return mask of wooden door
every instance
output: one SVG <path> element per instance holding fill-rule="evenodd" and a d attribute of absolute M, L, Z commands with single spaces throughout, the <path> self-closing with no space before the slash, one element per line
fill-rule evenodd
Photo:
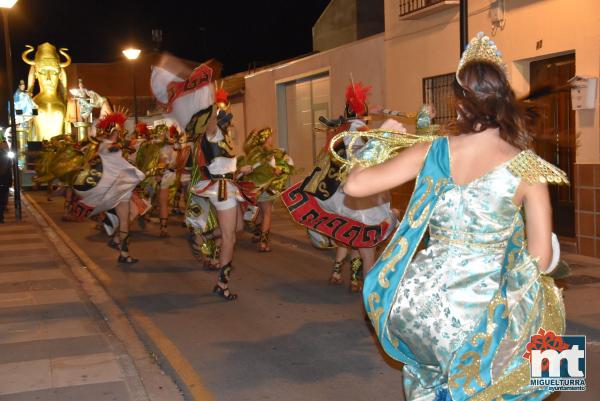
<path fill-rule="evenodd" d="M 571 107 L 570 89 L 567 81 L 575 75 L 575 54 L 571 54 L 532 62 L 530 66 L 531 91 L 535 91 L 545 87 L 554 89 L 550 93 L 535 100 L 539 107 L 540 116 L 535 135 L 535 150 L 541 157 L 557 166 L 567 173 L 571 186 L 549 186 L 553 212 L 553 229 L 558 235 L 566 237 L 575 237 L 574 169 L 576 145 L 575 124 L 575 114 Z"/>

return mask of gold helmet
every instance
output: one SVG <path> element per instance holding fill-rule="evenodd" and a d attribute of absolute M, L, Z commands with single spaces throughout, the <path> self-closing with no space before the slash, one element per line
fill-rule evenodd
<path fill-rule="evenodd" d="M 28 59 L 27 55 L 35 50 L 32 46 L 28 45 L 26 46 L 27 50 L 22 53 L 22 60 L 29 65 L 34 66 L 38 69 L 43 68 L 52 68 L 57 69 L 64 68 L 71 64 L 71 57 L 66 53 L 68 49 L 64 48 L 60 48 L 57 53 L 56 47 L 47 42 L 38 46 L 38 47 L 33 60 Z M 59 53 L 67 59 L 63 62 L 60 61 Z"/>

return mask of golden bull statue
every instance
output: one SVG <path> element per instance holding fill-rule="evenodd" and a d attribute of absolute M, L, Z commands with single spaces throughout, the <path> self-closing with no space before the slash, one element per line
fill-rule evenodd
<path fill-rule="evenodd" d="M 67 79 L 65 69 L 71 62 L 71 57 L 66 53 L 67 49 L 62 48 L 57 51 L 55 46 L 47 42 L 38 46 L 33 60 L 28 58 L 28 54 L 36 50 L 27 44 L 26 49 L 22 54 L 23 61 L 31 66 L 28 77 L 28 92 L 32 93 L 37 79 L 40 91 L 33 99 L 38 106 L 38 115 L 32 119 L 37 140 L 43 140 L 65 133 L 65 121 L 67 90 Z M 59 53 L 65 57 L 65 61 L 61 62 Z"/>

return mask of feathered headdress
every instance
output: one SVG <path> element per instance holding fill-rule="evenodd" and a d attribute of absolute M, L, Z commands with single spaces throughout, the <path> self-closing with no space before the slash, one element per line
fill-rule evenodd
<path fill-rule="evenodd" d="M 173 140 L 178 136 L 178 130 L 176 126 L 175 125 L 171 125 L 169 128 L 169 137 L 172 141 Z"/>
<path fill-rule="evenodd" d="M 215 83 L 215 103 L 219 109 L 226 110 L 229 108 L 229 99 L 228 101 L 229 94 L 223 87 L 223 81 L 221 81 L 220 86 L 218 82 Z"/>
<path fill-rule="evenodd" d="M 361 116 L 365 115 L 367 111 L 367 107 L 366 100 L 372 86 L 363 86 L 361 82 L 357 83 L 352 83 L 347 87 L 345 95 L 346 99 L 346 104 L 356 116 Z"/>
<path fill-rule="evenodd" d="M 96 126 L 97 130 L 102 131 L 109 133 L 115 128 L 123 129 L 125 121 L 127 120 L 127 116 L 120 112 L 115 112 L 106 115 L 106 116 L 98 120 Z"/>
<path fill-rule="evenodd" d="M 148 128 L 147 124 L 141 122 L 136 125 L 135 129 L 138 133 L 140 135 L 146 137 L 148 134 Z"/>

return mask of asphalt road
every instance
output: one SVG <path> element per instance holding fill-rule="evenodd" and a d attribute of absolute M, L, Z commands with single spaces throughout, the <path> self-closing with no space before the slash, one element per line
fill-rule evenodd
<path fill-rule="evenodd" d="M 335 400 L 355 401 L 374 400 L 403 400 L 400 365 L 385 359 L 364 320 L 360 295 L 348 293 L 346 287 L 333 287 L 326 285 L 331 263 L 329 253 L 276 242 L 272 245 L 273 253 L 259 254 L 247 233 L 239 239 L 235 256 L 231 287 L 240 296 L 236 302 L 227 302 L 211 294 L 217 274 L 203 271 L 192 256 L 185 238 L 186 229 L 172 222 L 169 228 L 171 237 L 162 240 L 158 235 L 158 224 L 149 224 L 145 232 L 134 226 L 130 250 L 141 261 L 131 267 L 116 264 L 117 252 L 106 245 L 107 236 L 94 229 L 94 222 L 71 223 L 61 222 L 62 198 L 47 202 L 43 191 L 29 193 L 59 227 L 106 273 L 103 283 L 113 298 L 130 317 L 150 348 L 156 352 L 168 371 L 177 373 L 179 382 L 187 384 L 188 398 L 201 387 L 218 401 L 267 400 L 302 401 Z M 344 271 L 348 282 L 348 266 Z"/>

